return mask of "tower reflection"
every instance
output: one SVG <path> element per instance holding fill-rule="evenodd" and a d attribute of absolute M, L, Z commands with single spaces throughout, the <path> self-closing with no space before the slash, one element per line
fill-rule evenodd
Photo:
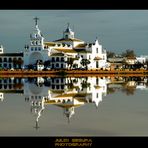
<path fill-rule="evenodd" d="M 36 130 L 40 128 L 39 121 L 47 105 L 54 105 L 61 108 L 65 117 L 67 118 L 67 122 L 70 123 L 71 118 L 76 114 L 76 108 L 83 106 L 89 103 L 94 104 L 97 108 L 104 97 L 117 91 L 120 91 L 129 95 L 133 95 L 136 89 L 144 90 L 148 90 L 148 77 L 78 77 L 43 77 L 45 78 L 39 77 L 34 78 L 6 78 L 0 79 L 0 100 L 3 101 L 6 93 L 9 93 L 13 94 L 17 93 L 22 94 L 25 98 L 26 102 L 30 103 L 30 110 L 35 118 L 35 125 L 34 127 Z"/>

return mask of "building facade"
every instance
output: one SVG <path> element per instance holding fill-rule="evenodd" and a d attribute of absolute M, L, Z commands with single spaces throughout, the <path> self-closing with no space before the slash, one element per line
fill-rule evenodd
<path fill-rule="evenodd" d="M 53 69 L 72 68 L 72 69 L 79 68 L 96 69 L 105 68 L 107 65 L 107 61 L 106 52 L 99 43 L 97 38 L 94 43 L 86 43 L 86 42 L 79 39 L 75 38 L 75 34 L 68 25 L 66 29 L 63 33 L 63 37 L 60 39 L 50 42 L 45 42 L 44 39 L 43 35 L 42 35 L 37 22 L 37 17 L 36 19 L 35 28 L 32 34 L 30 34 L 30 41 L 29 45 L 25 45 L 24 54 L 24 67 L 25 67 L 31 64 L 32 65 L 36 65 L 38 61 L 44 63 L 44 66 Z"/>
<path fill-rule="evenodd" d="M 52 69 L 66 69 L 64 68 L 73 69 L 77 69 L 81 68 L 86 69 L 99 69 L 103 68 L 104 69 L 108 66 L 107 61 L 106 50 L 103 49 L 97 38 L 96 39 L 93 43 L 88 43 L 82 40 L 75 38 L 75 32 L 73 32 L 69 25 L 69 23 L 67 27 L 63 34 L 62 38 L 59 39 L 51 42 L 45 40 L 39 28 L 38 23 L 38 18 L 35 18 L 35 26 L 32 33 L 30 35 L 30 42 L 27 46 L 26 44 L 22 53 L 4 53 L 4 50 L 2 46 L 0 46 L 0 67 L 4 69 L 12 69 L 10 68 L 19 69 L 26 68 L 27 70 L 30 66 L 31 68 L 32 69 L 41 70 L 45 68 Z"/>

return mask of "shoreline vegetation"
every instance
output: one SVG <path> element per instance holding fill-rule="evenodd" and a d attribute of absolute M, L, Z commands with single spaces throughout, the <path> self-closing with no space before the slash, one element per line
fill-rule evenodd
<path fill-rule="evenodd" d="M 2 70 L 0 72 L 0 77 L 44 77 L 49 76 L 53 77 L 62 76 L 74 76 L 78 77 L 87 76 L 101 76 L 99 77 L 106 76 L 148 76 L 148 70 L 133 70 L 125 69 L 123 70 L 107 70 L 109 71 L 101 70 L 53 70 L 43 71 L 27 70 L 6 70 L 8 71 Z"/>

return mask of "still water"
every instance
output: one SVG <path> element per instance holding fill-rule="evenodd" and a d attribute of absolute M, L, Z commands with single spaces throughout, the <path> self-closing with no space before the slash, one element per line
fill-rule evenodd
<path fill-rule="evenodd" d="M 73 77 L 39 77 L 35 78 L 0 78 L 0 136 L 148 136 L 148 77 Z"/>

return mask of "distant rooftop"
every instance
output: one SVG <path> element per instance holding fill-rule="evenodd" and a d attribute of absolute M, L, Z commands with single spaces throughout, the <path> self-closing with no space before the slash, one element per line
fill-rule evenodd
<path fill-rule="evenodd" d="M 23 53 L 2 53 L 1 55 L 0 53 L 0 57 L 7 56 L 17 56 L 15 57 L 19 56 L 23 57 Z"/>

